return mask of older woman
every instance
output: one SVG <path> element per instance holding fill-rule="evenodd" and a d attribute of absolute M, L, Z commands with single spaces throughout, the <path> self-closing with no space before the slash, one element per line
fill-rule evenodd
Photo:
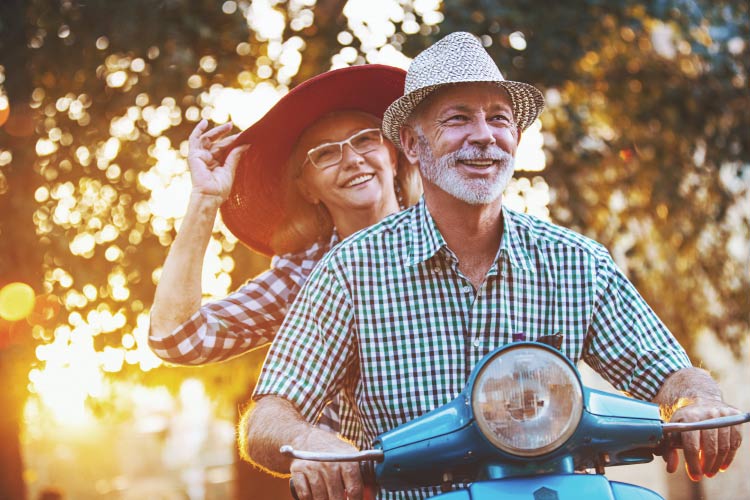
<path fill-rule="evenodd" d="M 230 123 L 208 130 L 205 120 L 197 125 L 190 137 L 189 163 L 193 185 L 187 212 L 164 265 L 151 311 L 150 346 L 161 359 L 178 364 L 201 364 L 224 360 L 271 342 L 289 307 L 318 260 L 338 241 L 415 202 L 421 193 L 418 174 L 380 133 L 380 121 L 386 107 L 403 93 L 405 73 L 400 69 L 376 64 L 334 70 L 310 79 L 285 95 L 260 121 L 241 134 L 229 136 Z M 201 305 L 201 279 L 204 254 L 220 207 L 225 224 L 246 246 L 273 257 L 271 268 L 223 299 Z"/>

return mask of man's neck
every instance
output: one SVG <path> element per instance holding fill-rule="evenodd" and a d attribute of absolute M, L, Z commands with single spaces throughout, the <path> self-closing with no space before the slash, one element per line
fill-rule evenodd
<path fill-rule="evenodd" d="M 425 201 L 438 229 L 445 240 L 448 247 L 455 253 L 459 260 L 459 268 L 471 281 L 475 288 L 480 287 L 497 254 L 502 239 L 502 196 L 489 204 L 479 205 L 472 205 L 460 200 L 437 188 L 431 189 L 425 188 Z"/>

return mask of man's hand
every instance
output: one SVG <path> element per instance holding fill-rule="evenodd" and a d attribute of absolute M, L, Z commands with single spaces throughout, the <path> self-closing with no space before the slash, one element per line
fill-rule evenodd
<path fill-rule="evenodd" d="M 262 468 L 273 472 L 290 473 L 299 499 L 304 500 L 363 500 L 363 484 L 358 462 L 344 463 L 331 463 L 300 460 L 291 460 L 279 452 L 282 445 L 290 445 L 297 450 L 316 452 L 349 453 L 358 451 L 355 447 L 329 431 L 314 427 L 302 417 L 294 405 L 282 397 L 267 395 L 259 399 L 254 406 L 247 410 L 240 425 L 240 451 L 243 458 Z"/>
<path fill-rule="evenodd" d="M 724 403 L 718 386 L 708 372 L 694 367 L 688 367 L 675 372 L 666 379 L 653 401 L 661 405 L 663 418 L 672 422 L 692 422 L 739 414 L 740 411 Z M 742 440 L 740 426 L 681 433 L 681 437 L 687 472 L 692 481 L 698 481 L 705 475 L 710 478 L 718 472 L 728 468 L 741 444 Z M 675 472 L 679 463 L 677 450 L 673 449 L 664 454 L 668 472 Z"/>
<path fill-rule="evenodd" d="M 295 459 L 291 462 L 290 471 L 299 500 L 363 500 L 363 484 L 358 462 L 318 462 Z M 296 440 L 293 445 L 296 450 L 336 453 L 350 453 L 358 451 L 354 446 L 338 438 L 329 432 L 318 429 Z"/>
<path fill-rule="evenodd" d="M 699 481 L 703 475 L 709 478 L 728 468 L 741 445 L 742 439 L 739 425 L 715 429 L 687 432 L 681 433 L 683 452 L 685 459 L 687 472 L 691 480 Z M 714 400 L 697 400 L 677 409 L 672 416 L 669 422 L 692 422 L 725 416 L 740 414 L 740 411 L 720 401 Z M 671 473 L 676 471 L 679 463 L 679 458 L 676 449 L 671 449 L 663 456 L 667 464 L 667 471 Z"/>
<path fill-rule="evenodd" d="M 250 145 L 245 145 L 234 148 L 227 155 L 227 149 L 240 134 L 227 135 L 233 126 L 230 122 L 208 130 L 208 122 L 204 119 L 199 122 L 190 135 L 189 141 L 188 165 L 190 170 L 194 193 L 217 197 L 223 202 L 229 195 L 234 177 L 235 171 L 241 155 Z"/>

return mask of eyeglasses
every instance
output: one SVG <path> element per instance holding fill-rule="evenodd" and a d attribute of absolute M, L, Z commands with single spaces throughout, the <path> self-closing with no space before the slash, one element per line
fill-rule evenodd
<path fill-rule="evenodd" d="M 340 162 L 343 157 L 343 147 L 345 143 L 355 152 L 359 154 L 364 154 L 372 151 L 383 144 L 383 137 L 380 129 L 374 128 L 361 130 L 343 141 L 322 144 L 309 150 L 307 154 L 307 158 L 313 166 L 319 169 L 324 169 L 332 166 Z"/>

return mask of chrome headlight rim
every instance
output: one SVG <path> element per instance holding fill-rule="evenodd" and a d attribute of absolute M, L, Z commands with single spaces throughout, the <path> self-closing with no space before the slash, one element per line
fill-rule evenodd
<path fill-rule="evenodd" d="M 579 374 L 573 363 L 559 351 L 547 345 L 534 342 L 521 342 L 508 345 L 489 355 L 476 370 L 471 382 L 471 389 L 468 395 L 473 418 L 476 423 L 480 433 L 491 446 L 513 457 L 530 459 L 552 454 L 564 446 L 576 432 L 582 420 L 585 409 L 584 398 L 584 388 Z M 508 445 L 497 438 L 497 434 L 490 429 L 488 423 L 477 409 L 477 392 L 483 379 L 483 375 L 499 357 L 507 358 L 511 352 L 517 350 L 542 352 L 549 357 L 550 353 L 558 366 L 562 366 L 574 391 L 573 408 L 569 415 L 568 422 L 563 431 L 550 443 L 544 446 L 532 449 L 521 449 Z"/>

